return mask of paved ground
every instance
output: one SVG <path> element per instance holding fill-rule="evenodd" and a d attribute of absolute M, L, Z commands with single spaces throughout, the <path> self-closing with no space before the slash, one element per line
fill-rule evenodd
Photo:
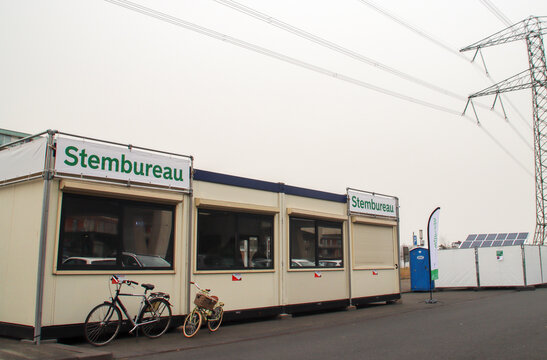
<path fill-rule="evenodd" d="M 84 360 L 109 360 L 113 358 L 112 352 L 108 349 L 93 349 L 77 346 L 66 345 L 55 343 L 43 343 L 39 347 L 29 342 L 20 341 L 6 338 L 0 338 L 0 360 L 21 360 L 25 359 L 34 360 L 70 360 L 75 359 Z"/>
<path fill-rule="evenodd" d="M 283 354 L 283 358 L 293 358 L 296 353 L 300 359 L 343 358 L 399 358 L 404 356 L 435 358 L 456 359 L 460 358 L 533 359 L 545 359 L 547 352 L 547 311 L 544 306 L 547 301 L 547 289 L 538 289 L 534 291 L 516 291 L 512 289 L 498 290 L 462 291 L 445 291 L 433 293 L 438 304 L 425 304 L 430 293 L 405 293 L 401 302 L 393 305 L 375 305 L 352 311 L 342 311 L 295 317 L 284 320 L 274 320 L 227 325 L 214 334 L 202 329 L 193 339 L 186 339 L 180 332 L 172 331 L 158 339 L 152 340 L 142 337 L 123 337 L 104 347 L 98 348 L 82 343 L 70 345 L 54 344 L 44 344 L 38 347 L 32 344 L 0 338 L 0 360 L 39 359 L 173 359 L 198 357 L 232 359 L 249 358 L 274 359 Z"/>

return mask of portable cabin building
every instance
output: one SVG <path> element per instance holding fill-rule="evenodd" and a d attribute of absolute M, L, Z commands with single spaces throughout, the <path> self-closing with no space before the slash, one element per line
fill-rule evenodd
<path fill-rule="evenodd" d="M 170 294 L 175 326 L 182 323 L 183 318 L 191 309 L 195 292 L 188 283 L 192 280 L 210 289 L 225 302 L 226 319 L 264 316 L 400 299 L 398 198 L 350 189 L 342 195 L 194 169 L 192 157 L 49 131 L 0 148 L 0 195 L 1 209 L 0 224 L 4 235 L 0 240 L 0 311 L 0 335 L 39 340 L 80 335 L 86 315 L 93 306 L 109 298 L 109 278 L 115 274 L 143 283 L 154 283 L 157 289 Z M 123 298 L 130 312 L 135 314 L 138 302 Z"/>

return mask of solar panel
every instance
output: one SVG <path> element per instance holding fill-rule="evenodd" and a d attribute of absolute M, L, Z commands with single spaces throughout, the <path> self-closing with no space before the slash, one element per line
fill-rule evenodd
<path fill-rule="evenodd" d="M 464 242 L 460 244 L 459 248 L 464 249 L 468 248 L 491 247 L 495 247 L 517 245 L 523 245 L 526 241 L 529 235 L 528 231 L 519 233 L 515 232 L 513 233 L 505 233 L 473 234 L 469 234 Z"/>
<path fill-rule="evenodd" d="M 518 233 L 510 233 L 509 235 L 508 233 L 507 240 L 515 240 L 517 237 Z"/>
<path fill-rule="evenodd" d="M 507 233 L 500 233 L 499 235 L 498 233 L 496 240 L 505 240 L 507 236 Z"/>
<path fill-rule="evenodd" d="M 471 247 L 476 248 L 480 247 L 483 241 L 473 241 L 473 242 L 471 246 Z"/>

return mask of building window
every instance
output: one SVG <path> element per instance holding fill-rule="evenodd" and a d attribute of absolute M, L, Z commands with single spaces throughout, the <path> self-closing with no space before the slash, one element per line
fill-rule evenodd
<path fill-rule="evenodd" d="M 291 268 L 337 267 L 343 267 L 342 223 L 314 220 L 294 217 L 290 217 L 290 246 Z"/>
<path fill-rule="evenodd" d="M 273 215 L 264 215 L 200 209 L 198 213 L 197 238 L 197 270 L 232 270 L 255 269 L 273 269 Z"/>
<path fill-rule="evenodd" d="M 174 205 L 166 205 L 109 198 L 92 197 L 65 193 L 63 197 L 59 251 L 57 269 L 62 270 L 158 270 L 173 269 L 174 217 L 175 209 Z"/>

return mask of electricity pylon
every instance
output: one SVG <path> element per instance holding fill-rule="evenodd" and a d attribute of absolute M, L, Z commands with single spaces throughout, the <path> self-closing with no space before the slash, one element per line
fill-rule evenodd
<path fill-rule="evenodd" d="M 533 244 L 546 244 L 547 230 L 546 208 L 547 203 L 547 77 L 546 60 L 542 34 L 547 33 L 546 17 L 536 17 L 532 16 L 491 36 L 477 42 L 460 50 L 460 52 L 472 50 L 476 51 L 473 61 L 482 48 L 525 39 L 528 51 L 529 69 L 492 86 L 469 96 L 468 101 L 473 107 L 472 98 L 495 94 L 494 106 L 498 97 L 502 106 L 500 94 L 506 92 L 532 88 L 535 168 L 536 218 L 536 226 Z"/>

